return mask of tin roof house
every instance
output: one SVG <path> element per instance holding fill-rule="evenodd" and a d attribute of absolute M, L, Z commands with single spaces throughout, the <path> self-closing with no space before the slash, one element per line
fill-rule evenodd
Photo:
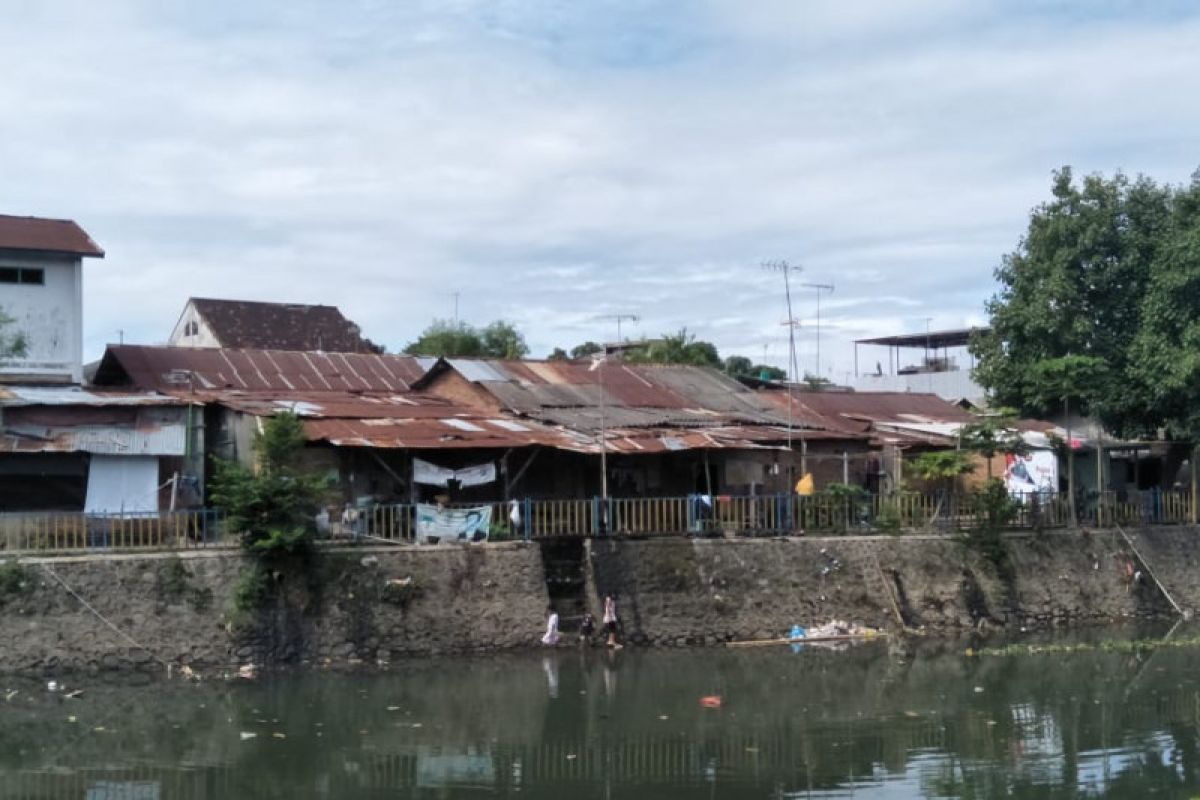
<path fill-rule="evenodd" d="M 175 477 L 188 472 L 190 403 L 150 392 L 93 391 L 82 386 L 82 259 L 104 257 L 104 252 L 80 226 L 69 220 L 0 216 L 0 306 L 7 320 L 0 333 L 10 345 L 0 361 L 0 530 L 9 530 L 3 512 L 88 512 L 96 514 L 152 513 L 170 505 L 168 484 L 178 502 L 181 482 Z"/>
<path fill-rule="evenodd" d="M 171 346 L 201 348 L 231 348 L 269 350 L 356 353 L 382 353 L 381 347 L 362 337 L 360 327 L 348 319 L 334 306 L 250 301 L 206 298 L 189 298 L 168 340 Z"/>

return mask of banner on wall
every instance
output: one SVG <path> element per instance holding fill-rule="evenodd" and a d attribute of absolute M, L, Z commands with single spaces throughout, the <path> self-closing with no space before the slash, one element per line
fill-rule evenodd
<path fill-rule="evenodd" d="M 448 509 L 428 504 L 416 504 L 416 538 L 419 543 L 452 542 L 478 542 L 487 540 L 490 527 L 492 510 L 491 506 L 484 506 Z"/>
<path fill-rule="evenodd" d="M 438 466 L 424 460 L 413 458 L 413 479 L 415 483 L 446 487 L 450 481 L 457 481 L 462 487 L 475 486 L 490 483 L 496 480 L 496 468 L 493 462 L 466 467 L 457 470 Z"/>
<path fill-rule="evenodd" d="M 1052 493 L 1058 491 L 1058 456 L 1053 450 L 1033 450 L 1024 455 L 1014 455 L 1010 454 L 1006 456 L 1005 484 L 1010 495 L 1023 495 L 1033 493 Z"/>

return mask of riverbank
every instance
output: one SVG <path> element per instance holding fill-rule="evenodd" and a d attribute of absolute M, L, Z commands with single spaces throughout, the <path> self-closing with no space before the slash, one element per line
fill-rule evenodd
<path fill-rule="evenodd" d="M 30 559 L 4 567 L 8 579 L 0 581 L 0 671 L 45 673 L 80 670 L 165 670 L 167 663 L 205 669 L 235 665 L 388 663 L 419 654 L 536 648 L 550 596 L 541 546 L 525 542 L 484 545 L 420 547 L 356 547 L 321 551 L 319 571 L 309 585 L 278 592 L 276 601 L 249 614 L 234 608 L 245 557 L 235 551 Z M 1200 532 L 1180 526 L 1131 531 L 1128 543 L 1117 532 L 1020 534 L 1005 537 L 1005 567 L 953 538 L 921 535 L 823 538 L 590 540 L 580 550 L 583 589 L 577 602 L 598 615 L 603 595 L 617 596 L 627 640 L 634 645 L 683 646 L 778 636 L 792 626 L 837 618 L 883 628 L 954 632 L 1006 628 L 1015 630 L 1179 616 L 1148 572 L 1153 572 L 1183 609 L 1200 606 Z M 1152 567 L 1130 584 L 1125 566 L 1135 557 L 1130 541 Z"/>

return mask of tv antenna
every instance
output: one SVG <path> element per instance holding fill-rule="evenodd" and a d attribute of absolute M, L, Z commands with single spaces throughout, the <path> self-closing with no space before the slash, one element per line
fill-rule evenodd
<path fill-rule="evenodd" d="M 816 294 L 816 369 L 815 374 L 817 378 L 822 378 L 821 367 L 821 294 L 824 290 L 830 293 L 834 292 L 834 285 L 831 283 L 802 283 L 803 287 L 815 290 Z"/>

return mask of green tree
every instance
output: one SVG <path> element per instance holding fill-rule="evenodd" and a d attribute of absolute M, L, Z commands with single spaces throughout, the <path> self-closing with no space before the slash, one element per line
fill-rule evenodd
<path fill-rule="evenodd" d="M 327 479 L 303 471 L 298 464 L 305 442 L 302 422 L 294 413 L 281 412 L 266 420 L 254 440 L 255 465 L 251 468 L 235 461 L 217 460 L 210 486 L 210 496 L 214 505 L 224 511 L 230 529 L 239 533 L 246 548 L 265 557 L 306 552 L 311 546 L 315 533 L 315 516 L 321 499 L 328 487 Z"/>
<path fill-rule="evenodd" d="M 7 328 L 15 323 L 15 319 L 4 312 L 3 308 L 0 308 L 0 359 L 9 358 L 18 358 L 26 356 L 28 351 L 28 341 L 25 334 L 19 331 L 13 332 L 6 332 Z"/>
<path fill-rule="evenodd" d="M 468 323 L 443 320 L 436 320 L 424 330 L 419 338 L 405 347 L 404 352 L 413 355 L 471 358 L 519 359 L 527 355 L 529 349 L 522 334 L 512 324 L 498 319 L 479 330 Z"/>
<path fill-rule="evenodd" d="M 570 355 L 560 347 L 555 347 L 547 357 L 547 360 L 554 361 L 566 361 L 571 359 Z"/>
<path fill-rule="evenodd" d="M 967 451 L 957 450 L 934 450 L 919 454 L 905 463 L 905 472 L 942 490 L 952 489 L 955 481 L 960 477 L 974 471 L 974 466 Z"/>
<path fill-rule="evenodd" d="M 482 353 L 485 357 L 498 359 L 515 360 L 522 358 L 529 354 L 529 349 L 522 334 L 512 324 L 502 320 L 497 320 L 484 327 L 479 333 L 482 346 Z"/>
<path fill-rule="evenodd" d="M 749 358 L 742 356 L 734 355 L 726 358 L 724 362 L 723 368 L 726 373 L 735 377 L 752 375 L 754 367 L 753 362 Z"/>
<path fill-rule="evenodd" d="M 1019 430 L 1015 428 L 1016 414 L 1010 409 L 999 409 L 998 411 L 978 416 L 976 421 L 964 425 L 959 432 L 959 444 L 962 449 L 979 454 L 985 459 L 987 478 L 990 482 L 993 476 L 992 460 L 997 454 L 1014 455 L 1022 455 L 1028 452 L 1028 447 Z"/>
<path fill-rule="evenodd" d="M 1198 170 L 1189 186 L 1175 194 L 1168 235 L 1160 249 L 1141 305 L 1141 324 L 1130 347 L 1130 380 L 1120 389 L 1131 394 L 1131 400 L 1156 410 L 1150 423 L 1166 429 L 1169 436 L 1200 442 L 1200 174 Z"/>
<path fill-rule="evenodd" d="M 632 363 L 678 364 L 711 367 L 721 369 L 723 364 L 717 349 L 712 343 L 699 340 L 684 327 L 674 334 L 667 334 L 643 347 L 630 350 L 625 359 Z"/>
<path fill-rule="evenodd" d="M 413 355 L 419 355 L 445 357 L 481 357 L 483 353 L 483 342 L 478 332 L 470 324 L 439 319 L 435 321 L 423 331 L 419 338 L 405 347 L 404 352 Z"/>
<path fill-rule="evenodd" d="M 601 352 L 605 349 L 601 345 L 589 340 L 572 348 L 570 352 L 570 358 L 573 360 L 580 359 L 591 354 Z"/>
<path fill-rule="evenodd" d="M 735 355 L 727 357 L 724 361 L 723 370 L 729 375 L 735 377 L 747 376 L 767 380 L 786 380 L 786 372 L 776 367 L 763 364 L 755 364 L 747 357 Z"/>
<path fill-rule="evenodd" d="M 1131 379 L 1134 374 L 1130 344 L 1141 327 L 1144 297 L 1169 228 L 1176 191 L 1140 177 L 1133 181 L 1119 173 L 1108 179 L 1094 174 L 1077 183 L 1068 167 L 1054 175 L 1051 200 L 1032 211 L 1029 228 L 1014 252 L 1005 256 L 995 274 L 1001 290 L 986 304 L 992 328 L 976 336 L 971 347 L 978 360 L 975 376 L 988 391 L 993 402 L 1035 416 L 1059 411 L 1065 389 L 1080 411 L 1099 416 L 1109 428 L 1125 434 L 1145 433 L 1161 416 L 1150 391 L 1132 391 Z M 1061 384 L 1064 369 L 1085 381 L 1068 385 Z M 1102 373 L 1107 380 L 1093 384 L 1093 377 Z M 1061 359 L 1088 359 L 1071 365 Z"/>

